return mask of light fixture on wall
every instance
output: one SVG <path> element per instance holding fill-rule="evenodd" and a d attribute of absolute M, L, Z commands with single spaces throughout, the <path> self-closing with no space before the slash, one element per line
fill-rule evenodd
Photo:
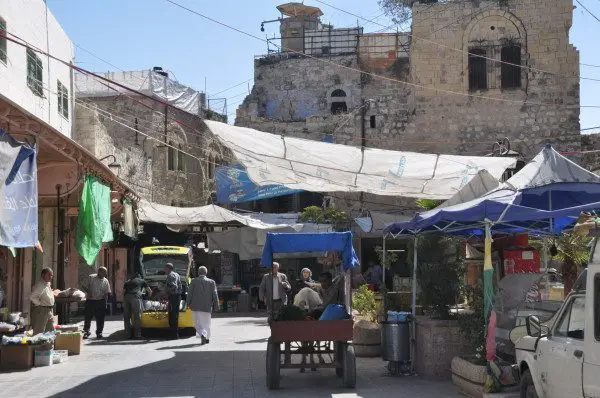
<path fill-rule="evenodd" d="M 123 167 L 118 163 L 117 164 L 116 158 L 115 156 L 111 154 L 112 155 L 108 155 L 98 160 L 102 161 L 110 157 L 114 158 L 113 159 L 113 162 L 109 163 L 107 166 L 110 168 L 119 168 Z"/>

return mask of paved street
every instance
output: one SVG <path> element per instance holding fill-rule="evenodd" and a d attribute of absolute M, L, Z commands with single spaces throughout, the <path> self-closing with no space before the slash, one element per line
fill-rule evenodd
<path fill-rule="evenodd" d="M 295 370 L 283 370 L 280 391 L 266 390 L 264 352 L 269 331 L 264 318 L 218 318 L 213 320 L 213 335 L 210 345 L 200 347 L 196 337 L 184 338 L 177 341 L 153 340 L 135 342 L 119 341 L 122 323 L 116 319 L 107 322 L 105 334 L 109 336 L 107 341 L 87 340 L 81 355 L 70 357 L 68 362 L 25 372 L 0 373 L 0 395 L 4 397 L 79 397 L 213 397 L 217 398 L 224 397 L 359 397 L 370 398 L 390 396 L 399 397 L 461 397 L 449 381 L 445 383 L 425 381 L 415 377 L 390 377 L 385 375 L 384 363 L 379 359 L 357 359 L 358 382 L 355 390 L 343 389 L 333 370 L 327 369 L 302 374 Z"/>

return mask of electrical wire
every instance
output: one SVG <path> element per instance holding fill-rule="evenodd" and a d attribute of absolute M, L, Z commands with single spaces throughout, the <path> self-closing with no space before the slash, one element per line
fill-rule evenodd
<path fill-rule="evenodd" d="M 413 87 L 445 94 L 454 95 L 471 98 L 477 98 L 506 103 L 513 103 L 544 106 L 562 108 L 600 108 L 600 105 L 591 105 L 587 106 L 581 105 L 563 105 L 551 103 L 542 103 L 514 100 L 503 98 L 493 97 L 449 90 L 426 86 L 385 76 L 340 64 L 330 60 L 314 56 L 290 49 L 284 49 L 285 51 L 296 54 L 303 57 L 316 60 L 322 63 L 334 66 L 341 69 L 357 72 L 380 79 L 398 83 Z M 165 0 L 165 1 L 207 20 L 246 36 L 250 37 L 263 42 L 267 42 L 267 40 L 217 20 L 187 7 L 172 0 Z"/>
<path fill-rule="evenodd" d="M 432 40 L 417 36 L 408 32 L 403 32 L 403 34 L 414 39 L 420 40 L 459 52 L 467 54 L 469 56 L 489 60 L 500 64 L 504 64 L 523 69 L 536 71 L 537 72 L 553 75 L 570 79 L 574 78 L 579 79 L 600 82 L 600 79 L 594 78 L 590 78 L 579 76 L 570 76 L 558 74 L 558 73 L 536 68 L 529 66 L 517 64 L 473 53 L 437 42 Z M 319 3 L 361 19 L 370 21 L 361 16 L 345 10 L 320 0 L 314 0 Z M 479 13 L 480 10 L 476 11 Z"/>
<path fill-rule="evenodd" d="M 578 0 L 576 0 L 574 1 L 578 4 L 588 13 L 596 20 L 599 22 L 600 22 L 600 18 L 597 16 L 583 4 Z"/>

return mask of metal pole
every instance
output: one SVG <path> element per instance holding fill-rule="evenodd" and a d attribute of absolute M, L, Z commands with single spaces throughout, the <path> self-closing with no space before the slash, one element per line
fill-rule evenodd
<path fill-rule="evenodd" d="M 552 191 L 549 191 L 549 211 L 552 211 Z M 553 224 L 553 219 L 551 216 L 550 221 L 550 232 L 553 236 L 554 235 Z"/>
<path fill-rule="evenodd" d="M 418 257 L 417 259 L 418 253 L 418 237 L 416 234 L 414 238 L 413 257 L 413 263 L 412 286 L 412 313 L 413 319 L 416 315 L 417 281 L 416 275 L 417 269 Z"/>
<path fill-rule="evenodd" d="M 386 268 L 386 236 L 384 233 L 383 240 L 383 246 L 382 251 L 383 249 L 382 258 L 382 276 L 383 282 L 382 280 L 383 292 L 383 301 L 384 315 L 387 320 L 387 295 L 385 282 Z"/>

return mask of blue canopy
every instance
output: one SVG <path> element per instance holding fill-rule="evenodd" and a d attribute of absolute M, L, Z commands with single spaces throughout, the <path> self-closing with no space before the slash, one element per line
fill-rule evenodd
<path fill-rule="evenodd" d="M 467 202 L 416 214 L 414 218 L 407 222 L 393 223 L 386 228 L 386 232 L 396 235 L 438 231 L 450 233 L 471 233 L 482 228 L 486 222 L 491 222 L 495 230 L 514 231 L 527 231 L 551 234 L 559 233 L 565 228 L 573 224 L 581 212 L 600 209 L 600 177 L 564 157 L 548 145 L 530 162 L 520 171 L 500 186 L 481 197 Z"/>
<path fill-rule="evenodd" d="M 274 253 L 324 252 L 331 251 L 341 252 L 342 258 L 342 265 L 345 270 L 355 268 L 359 262 L 352 244 L 352 236 L 351 232 L 331 232 L 329 233 L 267 233 L 266 239 L 262 256 L 262 264 L 266 267 L 271 267 Z"/>

